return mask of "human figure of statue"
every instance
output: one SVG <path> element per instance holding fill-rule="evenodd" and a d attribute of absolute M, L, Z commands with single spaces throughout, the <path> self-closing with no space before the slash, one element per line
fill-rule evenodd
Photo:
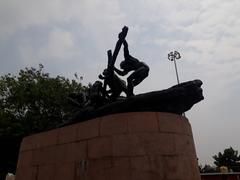
<path fill-rule="evenodd" d="M 148 75 L 149 73 L 149 67 L 145 63 L 140 61 L 134 57 L 129 54 L 128 45 L 127 41 L 125 40 L 123 41 L 124 49 L 124 58 L 125 58 L 120 64 L 120 68 L 123 70 L 120 70 L 115 67 L 114 68 L 115 72 L 119 75 L 123 76 L 127 74 L 131 71 L 135 71 L 127 78 L 127 96 L 129 97 L 134 95 L 133 90 L 133 88 L 143 81 Z M 121 33 L 119 35 L 121 38 Z"/>
<path fill-rule="evenodd" d="M 103 80 L 104 80 L 103 91 L 106 97 L 107 98 L 108 98 L 112 101 L 114 101 L 119 97 L 122 92 L 125 92 L 127 95 L 127 90 L 126 83 L 122 80 L 114 73 L 109 72 L 109 70 L 107 69 L 105 69 L 102 74 L 99 75 L 99 78 Z M 110 90 L 107 91 L 107 86 L 109 86 Z"/>

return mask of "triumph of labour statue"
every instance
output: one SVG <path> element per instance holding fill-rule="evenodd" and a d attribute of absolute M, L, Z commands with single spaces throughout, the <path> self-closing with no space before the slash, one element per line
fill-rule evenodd
<path fill-rule="evenodd" d="M 204 99 L 201 88 L 202 82 L 201 80 L 195 80 L 181 83 L 165 90 L 149 92 L 144 94 L 134 95 L 134 87 L 141 83 L 149 74 L 149 68 L 147 64 L 132 56 L 129 52 L 128 43 L 126 39 L 128 31 L 128 27 L 124 26 L 118 35 L 118 39 L 114 51 L 110 50 L 107 51 L 108 59 L 108 65 L 99 76 L 99 80 L 95 81 L 89 89 L 87 94 L 71 94 L 68 99 L 79 108 L 77 112 L 67 123 L 68 124 L 91 119 L 97 117 L 112 114 L 127 112 L 157 111 L 162 112 L 168 112 L 177 114 L 181 114 L 189 110 L 196 103 Z M 115 64 L 119 52 L 123 46 L 124 59 L 120 64 L 120 69 L 115 68 Z M 119 77 L 121 76 L 127 76 L 127 83 Z M 126 96 L 120 96 L 123 92 Z"/>

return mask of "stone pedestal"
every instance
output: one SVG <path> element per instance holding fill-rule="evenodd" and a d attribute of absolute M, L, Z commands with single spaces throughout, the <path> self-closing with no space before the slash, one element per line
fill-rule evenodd
<path fill-rule="evenodd" d="M 194 143 L 190 124 L 186 118 L 175 114 L 155 112 L 137 112 L 135 113 L 125 113 L 106 116 L 57 129 L 37 134 L 24 138 L 21 145 L 16 176 L 16 180 L 200 180 Z"/>

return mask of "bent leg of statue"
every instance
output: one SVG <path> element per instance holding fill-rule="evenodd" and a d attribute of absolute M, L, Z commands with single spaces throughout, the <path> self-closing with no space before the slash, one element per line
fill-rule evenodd
<path fill-rule="evenodd" d="M 127 87 L 127 96 L 129 97 L 134 95 L 133 90 L 134 86 L 133 83 L 133 79 L 129 77 L 131 77 L 130 75 L 127 79 L 128 84 Z"/>

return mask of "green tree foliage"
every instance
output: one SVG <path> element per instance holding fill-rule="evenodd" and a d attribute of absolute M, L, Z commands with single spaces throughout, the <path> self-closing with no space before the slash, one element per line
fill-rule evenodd
<path fill-rule="evenodd" d="M 230 148 L 226 148 L 223 153 L 219 152 L 218 154 L 213 156 L 214 161 L 215 159 L 214 163 L 217 167 L 226 166 L 230 171 L 230 169 L 235 172 L 239 172 L 240 170 L 240 156 L 238 155 L 238 151 L 233 149 L 231 146 Z"/>
<path fill-rule="evenodd" d="M 16 158 L 21 138 L 30 134 L 39 132 L 53 128 L 61 124 L 71 116 L 73 107 L 68 103 L 68 95 L 72 93 L 79 93 L 84 91 L 87 89 L 81 83 L 76 80 L 70 80 L 60 76 L 54 77 L 50 77 L 49 74 L 44 72 L 44 67 L 40 64 L 38 69 L 32 68 L 25 68 L 24 70 L 20 70 L 19 74 L 16 76 L 9 74 L 0 77 L 0 145 L 2 150 L 5 148 L 7 152 L 1 153 L 1 160 L 0 167 L 5 166 L 11 161 L 11 164 L 16 164 Z M 15 148 L 14 153 L 10 153 L 9 148 Z M 8 159 L 8 162 L 3 162 L 3 158 Z M 15 159 L 11 160 L 14 155 Z"/>

